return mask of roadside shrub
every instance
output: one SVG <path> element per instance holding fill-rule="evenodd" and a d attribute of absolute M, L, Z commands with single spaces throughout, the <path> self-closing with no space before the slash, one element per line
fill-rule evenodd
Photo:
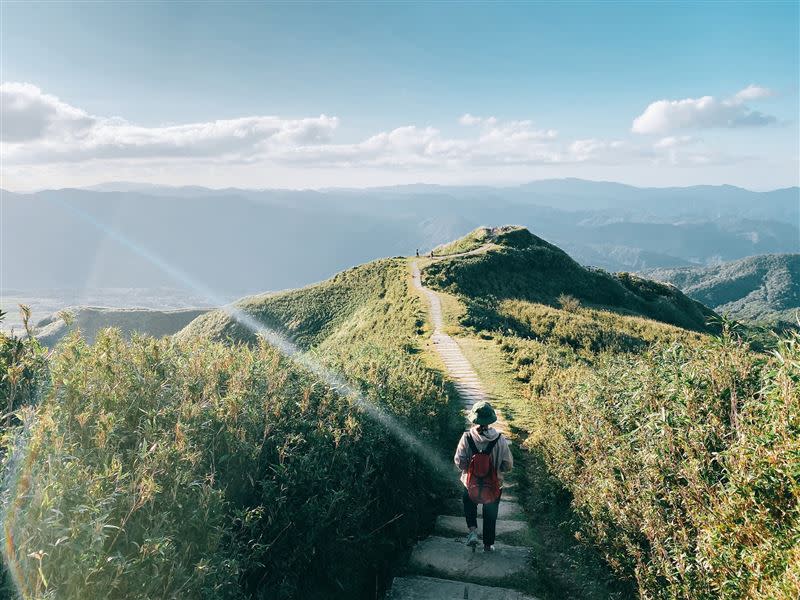
<path fill-rule="evenodd" d="M 404 536 L 412 536 L 430 498 L 419 489 L 432 489 L 430 468 L 414 454 L 401 449 L 389 433 L 346 400 L 266 346 L 231 348 L 208 342 L 177 343 L 140 337 L 127 344 L 115 331 L 105 331 L 91 347 L 74 336 L 60 348 L 52 363 L 52 388 L 39 407 L 37 417 L 18 435 L 26 444 L 11 444 L 5 465 L 14 475 L 14 485 L 4 497 L 6 537 L 14 542 L 6 556 L 23 598 L 315 598 L 365 595 L 365 589 L 374 589 L 374 569 Z M 402 387 L 403 404 L 434 415 L 440 392 L 432 380 Z"/>
<path fill-rule="evenodd" d="M 604 550 L 609 562 L 622 573 L 635 576 L 642 598 L 767 598 L 792 600 L 800 596 L 800 469 L 800 339 L 795 335 L 783 341 L 773 357 L 755 354 L 728 332 L 718 339 L 698 344 L 660 344 L 644 354 L 605 354 L 592 365 L 578 362 L 565 369 L 548 373 L 548 383 L 539 382 L 529 403 L 535 425 L 526 446 L 542 452 L 550 469 L 571 493 L 587 534 Z"/>
<path fill-rule="evenodd" d="M 0 332 L 0 406 L 3 412 L 2 426 L 7 428 L 15 421 L 14 412 L 22 406 L 34 403 L 42 385 L 46 371 L 45 350 L 31 334 L 29 327 L 30 313 L 26 306 L 21 306 L 24 326 L 26 333 L 24 337 L 11 333 Z M 4 321 L 5 313 L 0 309 L 0 322 Z"/>
<path fill-rule="evenodd" d="M 568 312 L 574 313 L 578 311 L 581 306 L 580 301 L 576 298 L 567 294 L 560 294 L 557 299 L 557 301 L 560 307 Z"/>
<path fill-rule="evenodd" d="M 20 423 L 19 414 L 25 408 L 35 404 L 47 380 L 47 364 L 45 350 L 31 334 L 29 321 L 31 312 L 24 306 L 20 306 L 25 333 L 24 337 L 11 333 L 0 332 L 0 403 L 3 413 L 0 423 L 0 450 L 7 444 L 15 428 Z M 7 572 L 3 567 L 0 571 L 0 598 L 12 597 L 13 585 Z M 0 323 L 4 320 L 5 312 L 0 309 Z"/>

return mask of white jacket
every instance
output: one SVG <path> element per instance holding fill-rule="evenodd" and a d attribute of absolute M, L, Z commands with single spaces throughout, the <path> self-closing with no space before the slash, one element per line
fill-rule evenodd
<path fill-rule="evenodd" d="M 479 427 L 475 425 L 462 435 L 454 457 L 454 462 L 461 472 L 461 481 L 466 486 L 467 469 L 473 453 L 467 440 L 467 436 L 471 436 L 478 450 L 482 451 L 490 442 L 498 437 L 500 433 L 492 427 L 483 432 L 479 432 Z M 497 469 L 499 482 L 501 487 L 503 483 L 503 474 L 512 470 L 513 466 L 513 459 L 506 436 L 502 436 L 500 440 L 495 444 L 491 454 L 492 463 Z"/>

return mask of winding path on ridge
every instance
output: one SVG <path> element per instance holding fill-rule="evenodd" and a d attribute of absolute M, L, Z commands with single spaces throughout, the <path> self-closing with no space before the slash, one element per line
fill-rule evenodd
<path fill-rule="evenodd" d="M 395 600 L 535 600 L 517 589 L 502 586 L 522 581 L 530 567 L 530 547 L 515 544 L 515 540 L 525 539 L 529 529 L 523 512 L 514 495 L 507 492 L 513 483 L 505 486 L 497 523 L 497 539 L 494 552 L 473 551 L 464 545 L 466 530 L 460 499 L 454 498 L 445 514 L 437 518 L 434 534 L 416 544 L 413 549 L 404 575 L 394 578 L 387 599 Z M 467 411 L 477 401 L 490 399 L 475 371 L 463 353 L 456 340 L 444 332 L 441 302 L 438 294 L 422 284 L 418 261 L 413 261 L 412 266 L 413 285 L 428 299 L 430 319 L 433 326 L 432 342 Z M 473 251 L 447 257 L 464 256 L 484 251 L 486 246 Z M 501 416 L 497 426 L 502 432 L 507 427 Z M 478 520 L 478 531 L 482 530 L 482 519 Z"/>
<path fill-rule="evenodd" d="M 463 402 L 465 410 L 469 410 L 475 402 L 490 399 L 478 376 L 463 353 L 457 342 L 449 335 L 443 331 L 443 320 L 441 303 L 438 293 L 424 286 L 421 281 L 421 273 L 416 260 L 412 264 L 412 276 L 414 287 L 423 292 L 428 301 L 430 319 L 434 329 L 431 339 L 437 353 L 444 363 L 447 373 L 450 377 Z M 505 431 L 507 425 L 499 414 L 499 419 L 495 427 L 501 431 Z M 485 249 L 481 248 L 471 252 L 446 257 L 465 256 Z"/>

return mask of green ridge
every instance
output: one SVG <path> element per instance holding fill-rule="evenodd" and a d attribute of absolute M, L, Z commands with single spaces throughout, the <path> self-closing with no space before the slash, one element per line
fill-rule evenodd
<path fill-rule="evenodd" d="M 708 331 L 707 321 L 716 316 L 711 310 L 686 296 L 674 287 L 626 273 L 613 275 L 601 270 L 591 270 L 580 265 L 560 249 L 520 227 L 499 228 L 500 233 L 493 238 L 495 245 L 483 253 L 461 257 L 437 260 L 424 270 L 424 283 L 433 288 L 463 296 L 467 301 L 470 317 L 484 326 L 497 301 L 509 299 L 523 300 L 554 306 L 560 306 L 559 296 L 572 296 L 584 305 L 628 315 L 640 316 L 699 331 Z M 473 239 L 471 233 L 466 239 Z"/>

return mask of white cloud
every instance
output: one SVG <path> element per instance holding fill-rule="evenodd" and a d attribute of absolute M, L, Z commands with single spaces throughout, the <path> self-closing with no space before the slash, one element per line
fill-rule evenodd
<path fill-rule="evenodd" d="M 536 128 L 530 120 L 500 122 L 494 117 L 477 117 L 466 114 L 460 120 L 465 126 L 478 126 L 478 134 L 467 137 L 446 137 L 436 128 L 410 125 L 382 132 L 355 143 L 335 143 L 334 136 L 340 120 L 325 115 L 299 119 L 287 119 L 274 116 L 253 116 L 234 119 L 147 128 L 119 118 L 95 116 L 68 104 L 30 84 L 7 83 L 2 85 L 4 130 L 2 145 L 4 159 L 11 164 L 72 163 L 86 161 L 206 160 L 216 162 L 250 162 L 267 161 L 302 164 L 310 166 L 360 165 L 390 167 L 465 165 L 530 164 L 560 163 L 575 160 L 568 148 L 558 146 L 556 130 Z"/>
<path fill-rule="evenodd" d="M 697 140 L 691 136 L 668 136 L 663 138 L 662 138 L 653 144 L 653 148 L 658 149 L 663 149 L 674 148 L 691 144 L 696 142 Z"/>
<path fill-rule="evenodd" d="M 482 125 L 486 127 L 491 127 L 497 124 L 498 120 L 492 116 L 486 118 L 472 115 L 469 113 L 465 113 L 459 120 L 460 125 L 469 126 Z"/>
<path fill-rule="evenodd" d="M 541 130 L 534 127 L 531 121 L 513 121 L 501 123 L 493 117 L 482 118 L 465 115 L 459 121 L 469 126 L 481 123 L 481 129 L 477 137 L 461 138 L 450 138 L 443 135 L 440 130 L 430 127 L 405 126 L 377 134 L 359 143 L 313 145 L 294 148 L 273 156 L 278 160 L 328 166 L 352 166 L 361 165 L 385 167 L 405 167 L 472 165 L 482 166 L 520 164 L 538 164 L 559 163 L 574 160 L 569 151 L 558 144 L 556 130 Z"/>
<path fill-rule="evenodd" d="M 711 96 L 678 100 L 661 100 L 651 103 L 640 116 L 633 120 L 632 132 L 644 134 L 663 134 L 675 131 L 691 129 L 724 128 L 755 127 L 770 125 L 776 122 L 776 118 L 747 107 L 743 102 L 764 98 L 773 93 L 768 89 L 750 85 L 730 98 L 719 100 Z"/>
<path fill-rule="evenodd" d="M 3 127 L 0 133 L 0 141 L 12 143 L 30 142 L 51 136 L 63 136 L 70 135 L 78 138 L 95 125 L 95 119 L 83 111 L 62 102 L 55 96 L 44 94 L 35 86 L 25 83 L 3 83 L 0 87 L 0 109 L 2 116 Z"/>
<path fill-rule="evenodd" d="M 555 129 L 541 128 L 529 120 L 502 121 L 496 118 L 465 114 L 458 120 L 466 129 L 462 135 L 447 135 L 437 128 L 412 124 L 384 131 L 347 144 L 338 140 L 339 118 L 327 116 L 291 119 L 274 116 L 247 116 L 240 118 L 177 125 L 146 127 L 122 119 L 97 116 L 70 105 L 30 84 L 8 83 L 1 86 L 3 106 L 3 136 L 0 142 L 6 173 L 40 173 L 80 169 L 100 173 L 103 179 L 115 178 L 115 173 L 145 172 L 167 168 L 185 171 L 260 167 L 265 171 L 292 170 L 302 173 L 309 169 L 332 170 L 347 168 L 402 172 L 453 173 L 473 173 L 484 169 L 496 171 L 593 165 L 691 165 L 728 160 L 707 148 L 696 147 L 691 136 L 668 135 L 653 143 L 641 144 L 588 137 L 563 141 Z M 752 98 L 761 93 L 748 88 L 741 92 Z"/>
<path fill-rule="evenodd" d="M 738 102 L 743 102 L 763 99 L 774 96 L 776 94 L 773 90 L 752 84 L 736 93 L 733 99 Z"/>
<path fill-rule="evenodd" d="M 703 140 L 692 136 L 685 135 L 681 136 L 665 136 L 652 144 L 652 150 L 649 154 L 650 162 L 654 165 L 667 165 L 685 167 L 731 165 L 742 161 L 746 157 L 736 157 L 708 146 Z M 643 150 L 644 154 L 648 154 L 647 150 Z"/>
<path fill-rule="evenodd" d="M 94 159 L 187 158 L 205 157 L 244 160 L 277 148 L 330 141 L 339 119 L 325 115 L 301 119 L 284 119 L 272 116 L 262 116 L 160 127 L 144 127 L 129 123 L 123 119 L 92 116 L 80 109 L 71 106 L 29 84 L 4 83 L 1 87 L 3 112 L 3 153 L 6 160 L 19 163 L 54 162 L 70 162 Z"/>

